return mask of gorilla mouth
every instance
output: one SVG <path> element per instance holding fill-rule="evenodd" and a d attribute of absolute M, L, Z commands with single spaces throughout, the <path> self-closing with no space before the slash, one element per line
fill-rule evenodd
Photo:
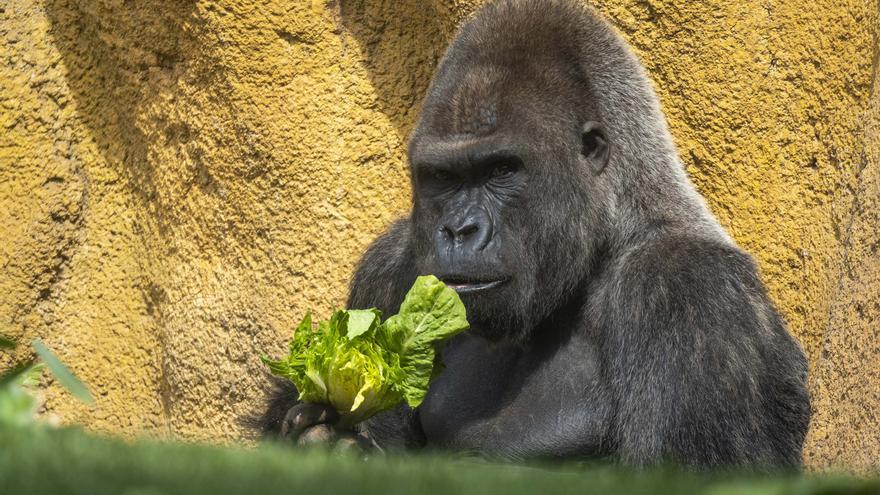
<path fill-rule="evenodd" d="M 448 286 L 460 294 L 467 293 L 471 293 L 493 289 L 505 283 L 508 279 L 483 280 L 465 279 L 467 278 L 450 276 L 441 278 L 442 281 Z"/>

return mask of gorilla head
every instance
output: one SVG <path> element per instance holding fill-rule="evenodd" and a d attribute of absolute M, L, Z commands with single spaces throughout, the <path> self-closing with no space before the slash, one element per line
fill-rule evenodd
<path fill-rule="evenodd" d="M 675 159 L 656 100 L 637 61 L 603 22 L 574 2 L 540 0 L 531 2 L 501 1 L 490 5 L 477 18 L 464 25 L 442 61 L 428 93 L 409 149 L 414 193 L 413 224 L 414 246 L 419 272 L 436 274 L 461 294 L 475 330 L 492 339 L 522 340 L 544 319 L 577 294 L 590 277 L 598 255 L 624 226 L 615 225 L 618 191 L 625 187 L 626 170 L 639 166 L 647 154 L 633 157 L 632 142 L 656 155 L 655 166 Z M 669 181 L 675 189 L 685 179 L 667 171 L 654 177 L 653 187 Z M 650 167 L 641 166 L 643 175 L 651 176 Z"/>

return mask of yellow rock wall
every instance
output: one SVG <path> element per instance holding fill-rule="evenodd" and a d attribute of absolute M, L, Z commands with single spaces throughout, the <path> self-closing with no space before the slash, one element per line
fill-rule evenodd
<path fill-rule="evenodd" d="M 281 353 L 295 321 L 308 309 L 323 315 L 344 302 L 346 284 L 360 251 L 394 218 L 407 210 L 410 197 L 404 147 L 435 64 L 459 21 L 480 2 L 465 0 L 133 0 L 5 0 L 0 7 L 0 306 L 0 332 L 24 340 L 41 337 L 91 388 L 98 402 L 92 409 L 76 403 L 47 380 L 46 413 L 99 430 L 229 441 L 249 436 L 238 420 L 256 409 L 266 384 L 257 352 Z M 724 1 L 599 0 L 596 5 L 630 41 L 653 77 L 688 171 L 725 227 L 759 262 L 770 292 L 809 355 L 815 415 L 804 458 L 811 467 L 877 468 L 880 457 L 880 199 L 880 80 L 877 73 L 880 33 L 877 1 L 800 0 Z"/>

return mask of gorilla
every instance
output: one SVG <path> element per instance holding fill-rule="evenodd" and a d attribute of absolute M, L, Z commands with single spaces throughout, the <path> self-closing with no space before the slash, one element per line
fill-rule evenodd
<path fill-rule="evenodd" d="M 697 469 L 798 470 L 810 415 L 805 356 L 770 301 L 753 262 L 723 230 L 687 177 L 649 79 L 628 46 L 596 12 L 574 0 L 500 0 L 489 3 L 463 24 L 440 63 L 408 146 L 413 198 L 411 214 L 395 223 L 366 250 L 351 283 L 348 306 L 395 313 L 417 275 L 434 274 L 461 295 L 472 329 L 450 340 L 443 352 L 445 368 L 417 410 L 402 406 L 359 425 L 359 436 L 384 449 L 438 449 L 505 459 L 566 458 L 602 460 L 638 467 L 670 463 Z M 336 440 L 332 411 L 322 406 L 297 404 L 289 384 L 270 404 L 262 419 L 265 428 L 299 442 Z"/>

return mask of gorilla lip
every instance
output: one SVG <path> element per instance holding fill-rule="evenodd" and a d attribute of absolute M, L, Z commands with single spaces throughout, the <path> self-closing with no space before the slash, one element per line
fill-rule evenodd
<path fill-rule="evenodd" d="M 486 281 L 471 281 L 458 278 L 449 277 L 443 279 L 445 284 L 459 293 L 469 293 L 487 290 L 495 288 L 506 282 L 506 279 L 501 279 Z"/>

